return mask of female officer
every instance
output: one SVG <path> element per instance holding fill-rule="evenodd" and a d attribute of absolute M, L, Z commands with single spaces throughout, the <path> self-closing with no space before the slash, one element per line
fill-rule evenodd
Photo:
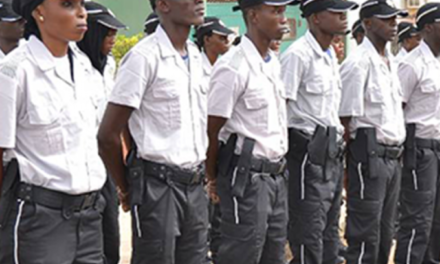
<path fill-rule="evenodd" d="M 99 192 L 105 181 L 105 170 L 98 155 L 96 136 L 96 111 L 92 103 L 93 97 L 92 91 L 97 88 L 96 83 L 92 86 L 89 81 L 95 73 L 87 57 L 68 44 L 82 39 L 87 29 L 87 15 L 83 0 L 14 0 L 13 5 L 14 11 L 27 20 L 26 29 L 27 43 L 20 47 L 0 64 L 0 114 L 0 156 L 5 150 L 8 158 L 16 158 L 19 166 L 19 182 L 12 198 L 8 195 L 9 179 L 13 174 L 7 173 L 2 175 L 3 164 L 0 162 L 0 178 L 5 177 L 0 208 L 11 208 L 1 215 L 0 240 L 0 263 L 5 264 L 15 263 L 76 264 L 103 264 L 102 247 L 101 212 L 106 204 Z"/>
<path fill-rule="evenodd" d="M 104 84 L 104 90 L 96 89 L 95 100 L 95 105 L 98 110 L 98 114 L 97 125 L 99 125 L 107 103 L 108 98 L 114 85 L 115 62 L 110 53 L 115 43 L 116 34 L 119 29 L 124 29 L 127 27 L 118 20 L 108 8 L 98 3 L 90 1 L 85 4 L 88 15 L 88 30 L 82 40 L 77 43 L 79 48 L 88 56 L 94 68 L 100 73 L 98 77 L 101 77 L 97 81 Z M 104 253 L 106 264 L 115 264 L 119 263 L 119 257 L 120 238 L 118 218 L 118 199 L 114 183 L 109 176 L 103 188 L 102 193 L 107 203 L 103 215 L 103 239 Z"/>

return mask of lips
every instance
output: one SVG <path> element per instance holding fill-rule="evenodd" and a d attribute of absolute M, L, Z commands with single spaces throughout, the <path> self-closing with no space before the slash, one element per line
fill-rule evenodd
<path fill-rule="evenodd" d="M 84 31 L 87 31 L 88 27 L 87 24 L 79 24 L 78 23 L 77 28 Z"/>

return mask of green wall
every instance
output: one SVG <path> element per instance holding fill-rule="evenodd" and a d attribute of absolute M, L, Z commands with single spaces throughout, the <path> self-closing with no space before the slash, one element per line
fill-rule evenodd
<path fill-rule="evenodd" d="M 134 35 L 143 32 L 143 25 L 146 18 L 151 11 L 149 0 L 93 0 L 102 4 L 111 9 L 114 14 L 125 24 L 130 28 L 126 31 L 120 31 L 119 34 L 130 35 Z"/>

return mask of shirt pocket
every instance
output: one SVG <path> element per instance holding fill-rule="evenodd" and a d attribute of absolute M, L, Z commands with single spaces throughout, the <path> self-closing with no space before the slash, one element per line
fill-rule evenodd
<path fill-rule="evenodd" d="M 254 94 L 253 92 L 253 94 L 249 94 L 244 98 L 244 102 L 245 106 L 248 111 L 248 118 L 252 119 L 252 120 L 257 127 L 267 128 L 268 126 L 268 102 L 263 93 Z"/>
<path fill-rule="evenodd" d="M 330 83 L 325 83 L 323 79 L 319 78 L 313 78 L 305 84 L 308 99 L 307 101 L 310 111 L 311 116 L 323 117 L 326 113 L 326 107 L 329 103 L 328 101 L 329 99 L 328 94 L 331 88 Z"/>
<path fill-rule="evenodd" d="M 436 83 L 432 80 L 427 80 L 423 82 L 422 82 L 420 86 L 420 89 L 424 96 L 425 100 L 422 101 L 424 102 L 419 104 L 421 108 L 429 109 L 433 109 L 431 110 L 437 109 L 438 99 L 439 99 L 440 85 Z"/>
<path fill-rule="evenodd" d="M 151 109 L 154 122 L 157 124 L 159 129 L 167 130 L 169 131 L 181 128 L 181 105 L 180 100 L 179 91 L 177 87 L 158 87 L 155 89 L 153 89 L 152 96 L 153 96 L 152 105 Z"/>

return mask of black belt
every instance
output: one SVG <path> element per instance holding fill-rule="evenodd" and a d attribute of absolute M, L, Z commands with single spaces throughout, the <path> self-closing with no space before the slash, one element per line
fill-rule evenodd
<path fill-rule="evenodd" d="M 163 164 L 145 160 L 143 160 L 146 175 L 155 177 L 165 181 L 170 180 L 174 182 L 182 183 L 188 185 L 194 185 L 199 184 L 204 181 L 205 173 L 204 164 L 197 166 L 194 170 L 188 169 L 184 169 Z"/>
<path fill-rule="evenodd" d="M 287 163 L 285 159 L 286 158 L 284 158 L 277 162 L 273 162 L 268 160 L 262 159 L 258 159 L 254 157 L 252 157 L 250 163 L 250 170 L 254 172 L 265 174 L 279 175 L 283 173 L 284 173 Z M 240 156 L 236 155 L 234 155 L 233 159 L 233 163 L 234 167 L 236 165 Z"/>
<path fill-rule="evenodd" d="M 47 189 L 42 187 L 32 185 L 24 183 L 20 183 L 18 190 L 18 198 L 25 201 L 32 202 L 47 207 L 54 209 L 65 210 L 72 212 L 76 212 L 80 211 L 85 210 L 94 206 L 99 196 L 99 192 L 93 192 L 85 194 L 77 195 L 72 195 L 52 190 Z"/>
<path fill-rule="evenodd" d="M 440 151 L 440 140 L 431 139 L 427 139 L 417 138 L 415 140 L 417 148 L 426 148 L 438 151 Z"/>
<path fill-rule="evenodd" d="M 378 145 L 377 148 L 377 154 L 380 158 L 381 157 L 392 159 L 398 159 L 402 156 L 403 150 L 404 150 L 402 146 L 394 146 Z"/>

